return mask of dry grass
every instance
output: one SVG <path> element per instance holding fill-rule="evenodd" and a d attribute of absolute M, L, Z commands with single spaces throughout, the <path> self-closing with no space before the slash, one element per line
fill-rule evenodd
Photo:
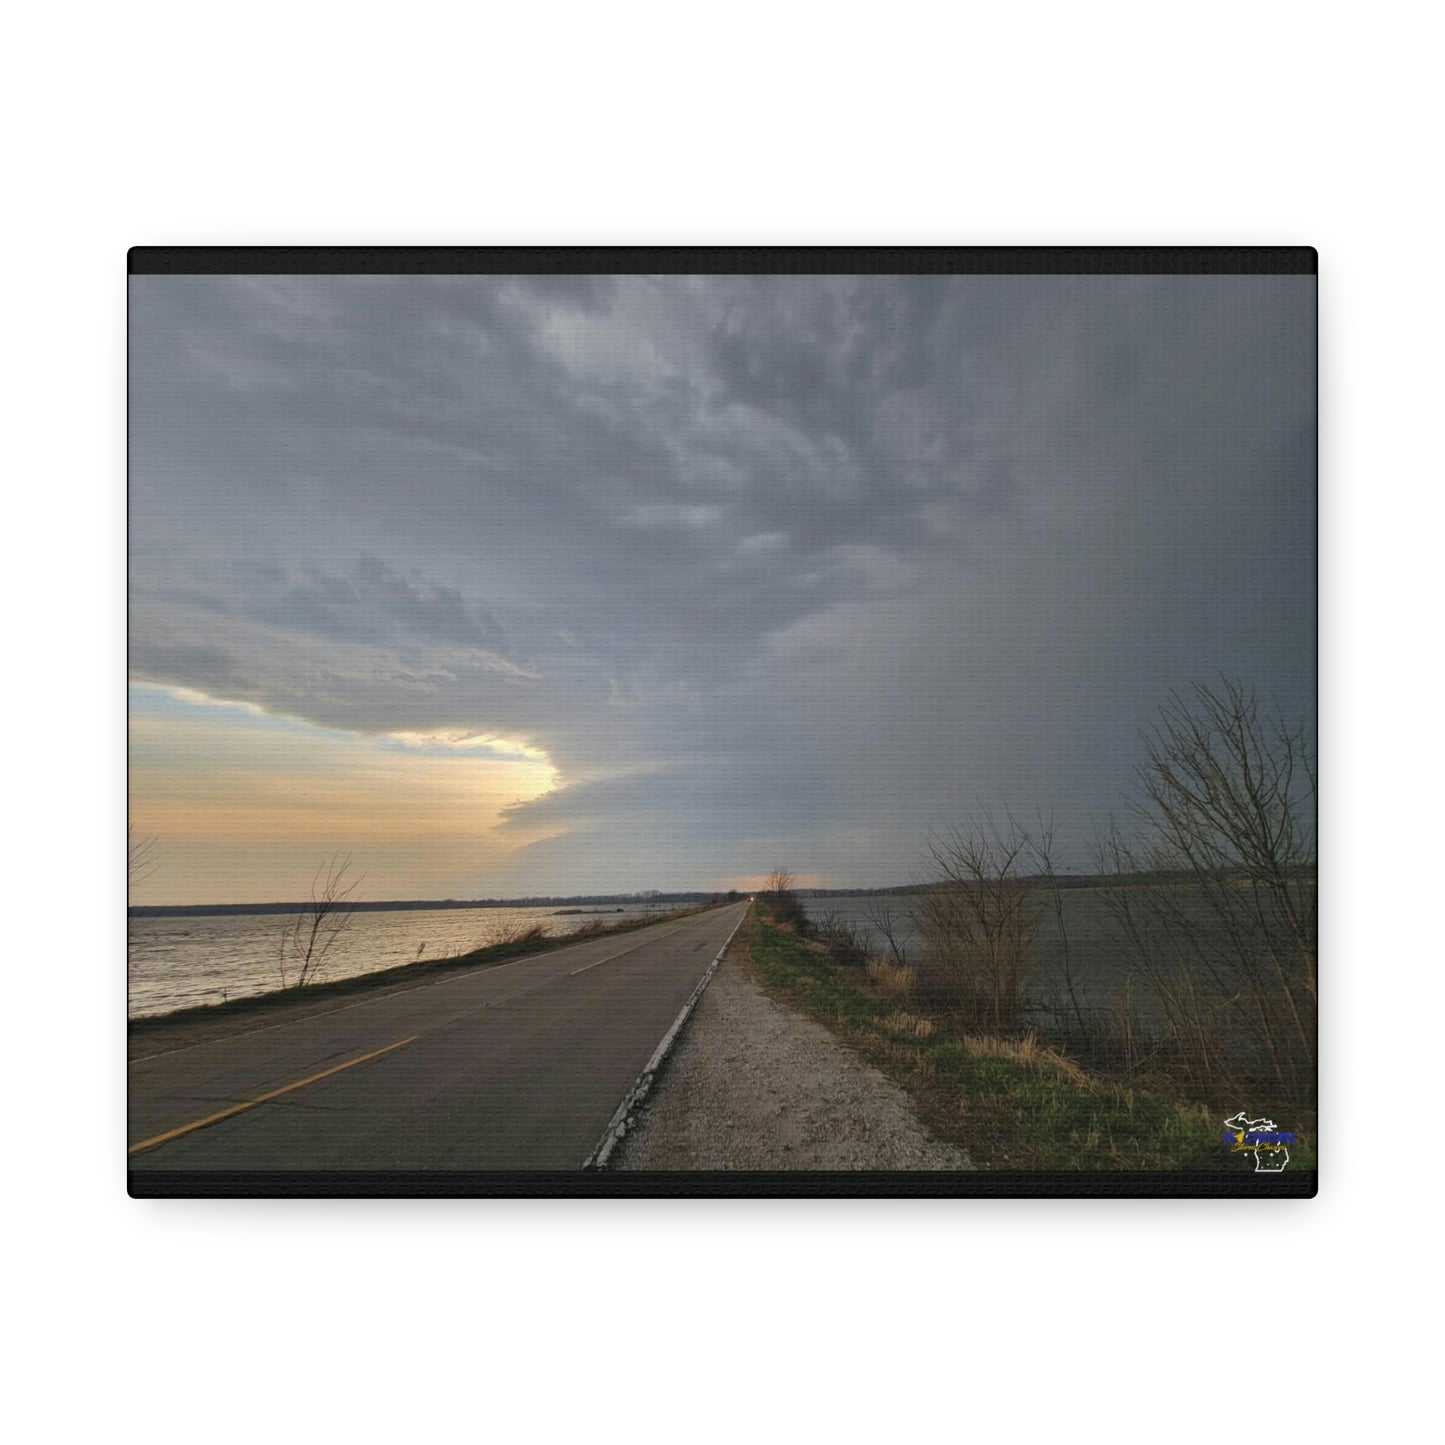
<path fill-rule="evenodd" d="M 488 948 L 534 942 L 551 937 L 548 924 L 523 920 L 494 922 L 483 942 L 477 945 L 478 950 Z"/>
<path fill-rule="evenodd" d="M 1037 1070 L 1051 1069 L 1061 1073 L 1081 1088 L 1092 1088 L 1095 1082 L 1077 1063 L 1043 1044 L 1036 1033 L 1031 1030 L 1016 1039 L 989 1035 L 966 1035 L 959 1039 L 965 1051 L 974 1058 L 1001 1058 Z"/>
<path fill-rule="evenodd" d="M 1132 981 L 1127 981 L 1122 991 L 1117 991 L 1111 996 L 1104 1041 L 1107 1055 L 1112 1063 L 1126 1073 L 1131 1073 L 1139 1068 L 1146 1052 L 1146 1037 L 1140 1025 L 1133 998 Z"/>
<path fill-rule="evenodd" d="M 881 1020 L 883 1027 L 892 1031 L 922 1038 L 930 1037 L 935 1032 L 935 1025 L 931 1020 L 906 1011 L 899 1010 Z"/>
<path fill-rule="evenodd" d="M 910 965 L 900 965 L 876 958 L 870 960 L 867 966 L 868 977 L 886 997 L 907 1001 L 912 999 L 916 990 L 918 979 L 918 969 Z"/>

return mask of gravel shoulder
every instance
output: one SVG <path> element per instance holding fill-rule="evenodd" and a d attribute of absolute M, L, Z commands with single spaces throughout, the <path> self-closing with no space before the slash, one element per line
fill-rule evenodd
<path fill-rule="evenodd" d="M 664 1068 L 641 1116 L 614 1153 L 609 1167 L 626 1170 L 958 1170 L 974 1168 L 965 1152 L 934 1137 L 917 1121 L 904 1091 L 838 1041 L 827 1029 L 771 999 L 753 976 L 751 959 L 735 944 L 701 998 Z"/>

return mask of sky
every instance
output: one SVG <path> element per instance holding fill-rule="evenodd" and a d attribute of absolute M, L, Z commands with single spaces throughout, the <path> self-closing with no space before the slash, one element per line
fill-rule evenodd
<path fill-rule="evenodd" d="M 1056 818 L 1065 866 L 1087 870 L 1094 827 L 1125 810 L 1145 728 L 1174 690 L 1227 675 L 1301 722 L 1315 712 L 1315 285 L 1313 277 L 951 277 L 909 276 L 485 277 L 136 276 L 130 279 L 130 805 L 134 835 L 156 839 L 138 904 L 303 898 L 319 862 L 349 851 L 373 900 L 751 886 L 777 865 L 818 886 L 883 886 L 924 877 L 928 840 L 986 810 Z"/>

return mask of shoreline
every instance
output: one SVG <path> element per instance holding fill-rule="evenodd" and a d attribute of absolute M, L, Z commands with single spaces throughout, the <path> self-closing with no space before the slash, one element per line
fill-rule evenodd
<path fill-rule="evenodd" d="M 246 1025 L 264 1026 L 289 1018 L 324 1011 L 339 1001 L 357 995 L 378 995 L 422 986 L 461 971 L 485 969 L 600 938 L 634 932 L 671 919 L 696 915 L 724 905 L 710 903 L 565 934 L 489 946 L 460 955 L 401 964 L 389 969 L 236 998 L 222 1003 L 196 1005 L 163 1013 L 127 1018 L 127 1039 L 132 1058 L 135 1048 L 157 1042 L 176 1048 L 246 1030 Z"/>

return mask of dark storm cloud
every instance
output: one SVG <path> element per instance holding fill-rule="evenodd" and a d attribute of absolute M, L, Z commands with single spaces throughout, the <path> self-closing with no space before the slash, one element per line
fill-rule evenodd
<path fill-rule="evenodd" d="M 1300 714 L 1313 709 L 1313 286 L 1300 278 L 172 278 L 133 281 L 132 654 L 138 675 L 359 732 L 442 729 L 523 736 L 548 749 L 567 786 L 518 810 L 517 819 L 573 832 L 532 846 L 525 865 L 604 883 L 584 829 L 604 830 L 629 867 L 667 859 L 678 879 L 771 866 L 765 847 L 788 848 L 800 870 L 879 879 L 907 871 L 903 851 L 980 799 L 1086 817 L 1117 807 L 1140 727 L 1171 688 L 1228 671 Z"/>
<path fill-rule="evenodd" d="M 469 607 L 456 588 L 416 585 L 394 572 L 374 556 L 364 553 L 345 574 L 331 574 L 318 567 L 311 568 L 308 575 L 256 609 L 264 619 L 334 638 L 367 642 L 384 642 L 407 636 L 484 648 L 494 652 L 505 649 L 505 637 L 495 618 L 482 609 Z"/>

